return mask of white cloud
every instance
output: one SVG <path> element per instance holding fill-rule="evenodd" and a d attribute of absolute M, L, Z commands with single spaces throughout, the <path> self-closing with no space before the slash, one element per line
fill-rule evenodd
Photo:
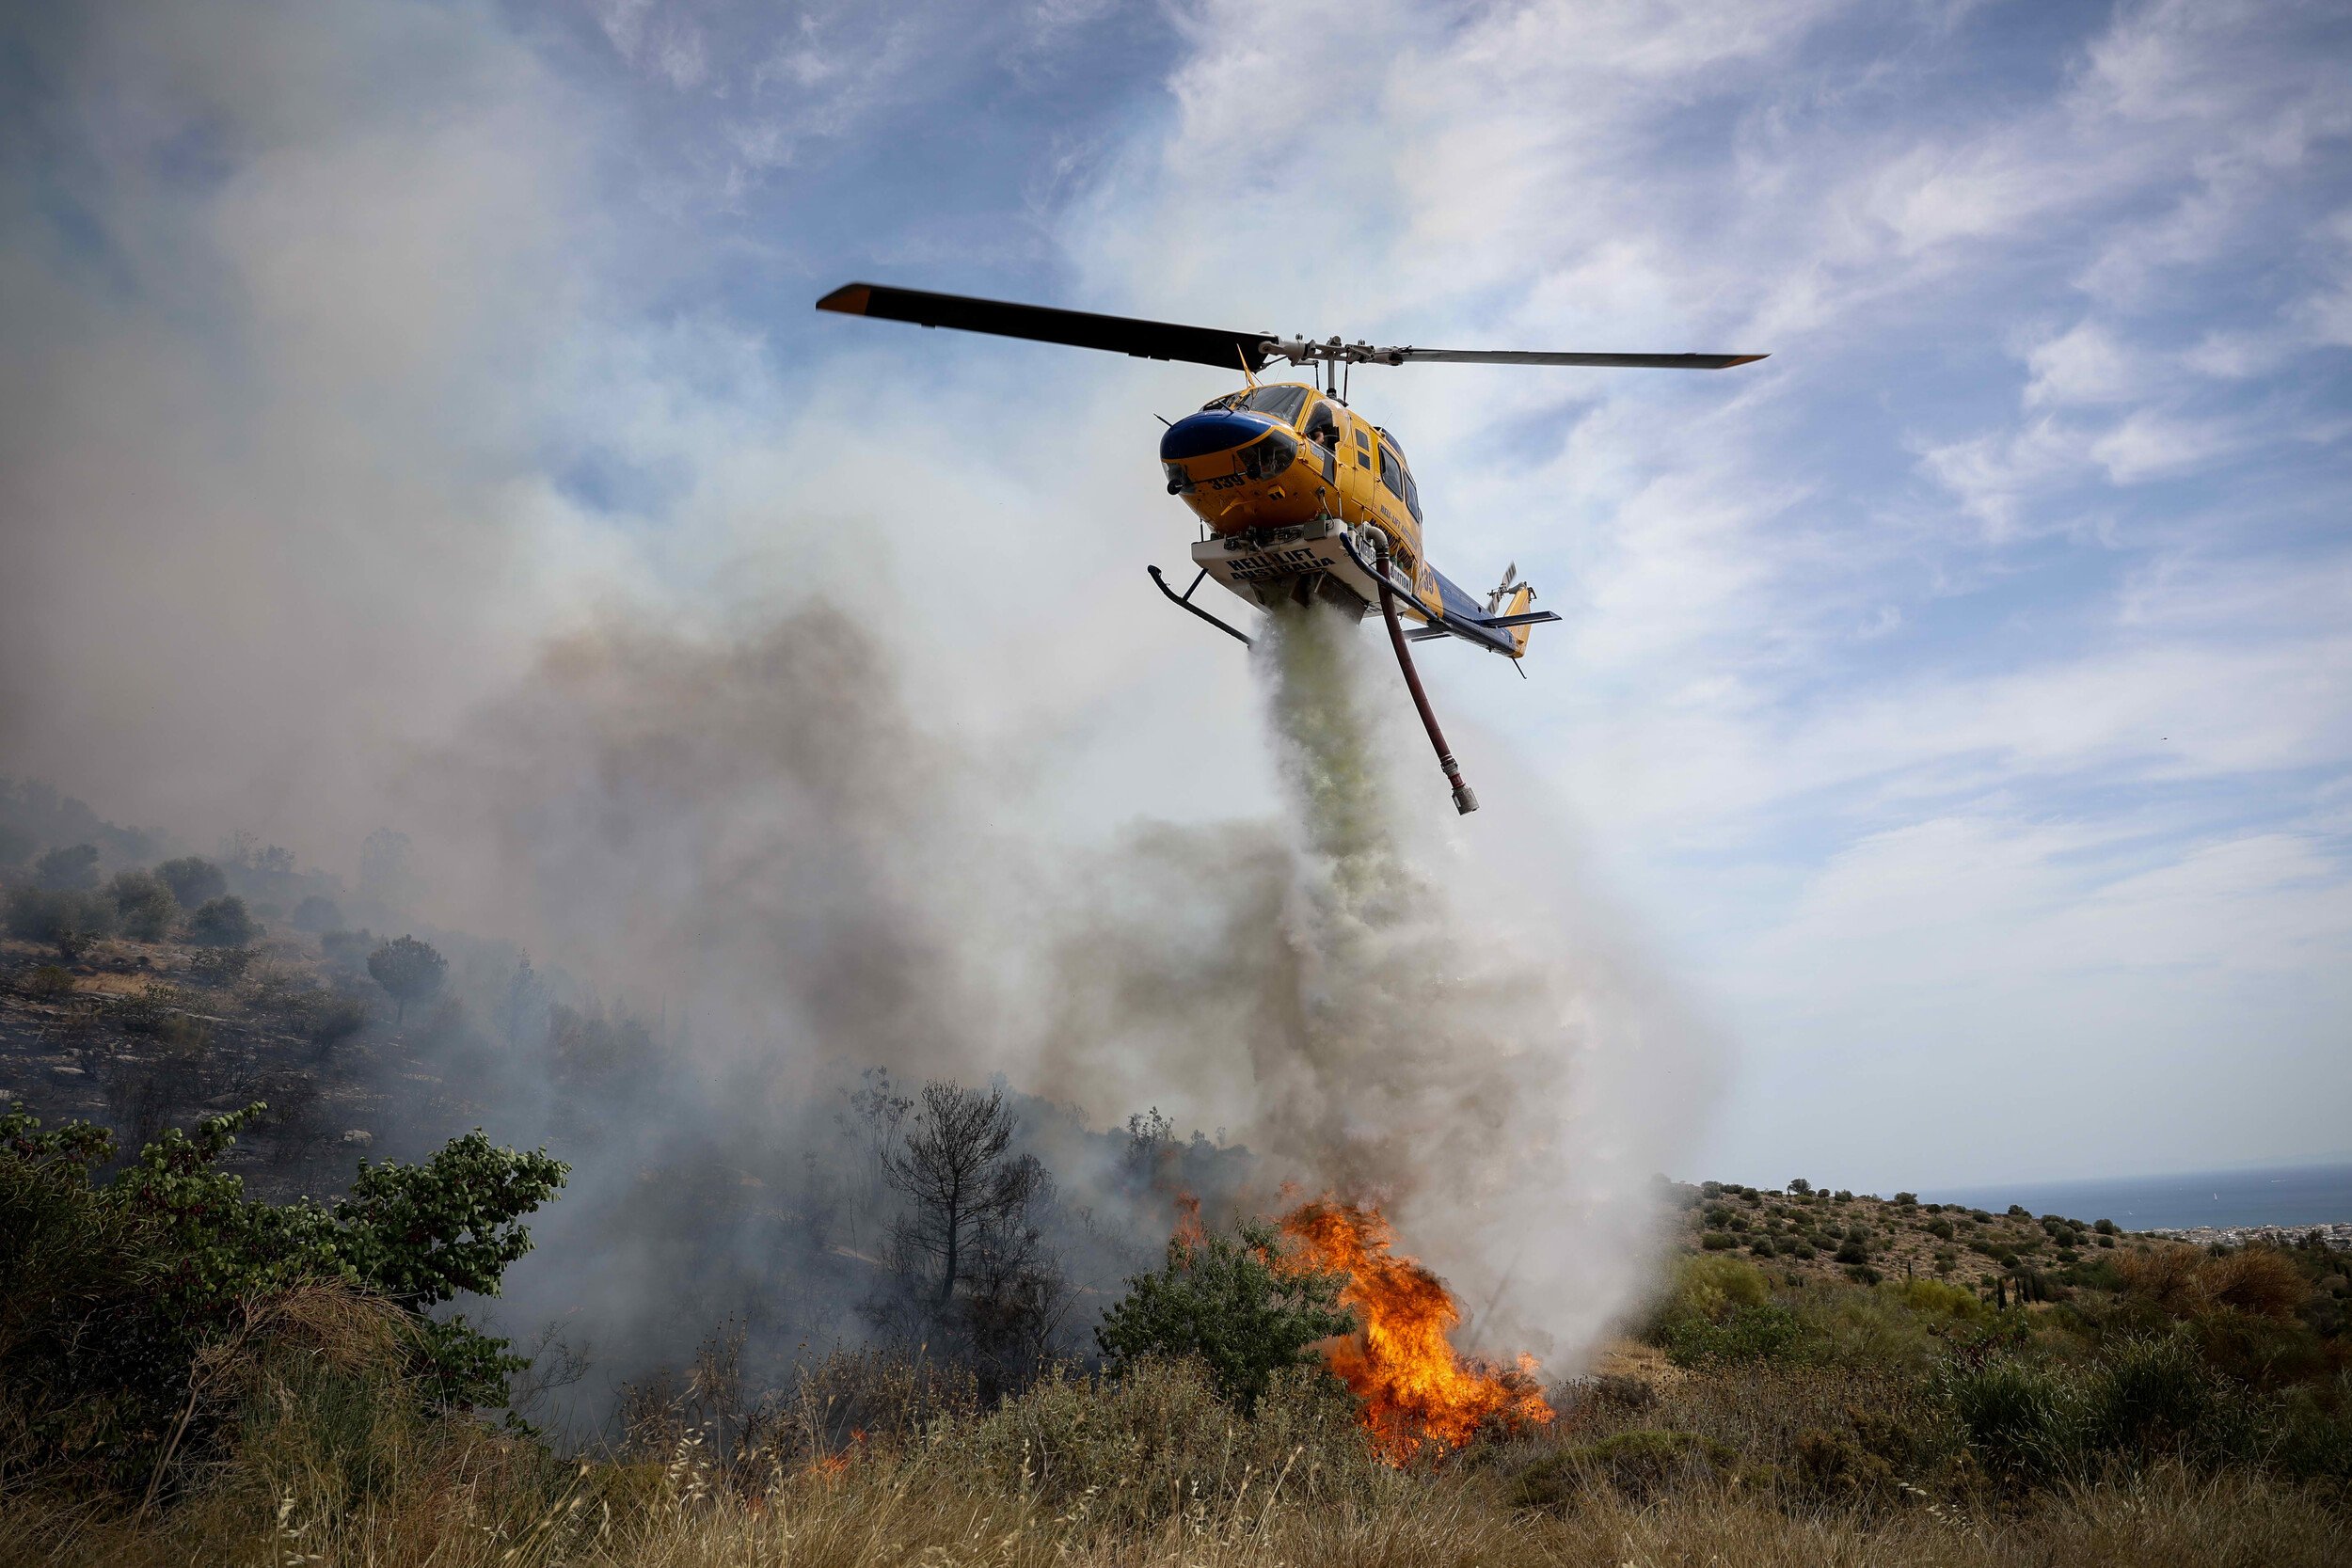
<path fill-rule="evenodd" d="M 2137 401 L 2157 389 L 2156 370 L 2139 351 L 2120 341 L 2106 325 L 2087 319 L 2061 334 L 2035 344 L 2026 355 L 2030 376 L 2023 397 L 2026 407 Z"/>

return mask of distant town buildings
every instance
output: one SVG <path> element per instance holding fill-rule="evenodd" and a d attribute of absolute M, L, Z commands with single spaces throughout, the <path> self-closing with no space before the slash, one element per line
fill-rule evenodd
<path fill-rule="evenodd" d="M 2315 1235 L 2331 1250 L 2352 1251 L 2352 1221 L 2304 1227 L 2256 1226 L 2243 1227 L 2202 1227 L 2181 1228 L 2150 1228 L 2134 1234 L 2184 1242 L 2201 1246 L 2224 1245 L 2238 1246 L 2253 1243 L 2285 1246 L 2295 1245 Z"/>

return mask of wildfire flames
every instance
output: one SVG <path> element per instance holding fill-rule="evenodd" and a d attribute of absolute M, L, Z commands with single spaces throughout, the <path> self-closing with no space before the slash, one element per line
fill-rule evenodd
<path fill-rule="evenodd" d="M 1393 1229 L 1375 1209 L 1324 1198 L 1303 1204 L 1282 1218 L 1280 1229 L 1295 1245 L 1298 1265 L 1347 1277 L 1340 1301 L 1358 1316 L 1358 1331 L 1325 1345 L 1327 1366 L 1362 1402 L 1365 1423 L 1387 1458 L 1403 1463 L 1430 1443 L 1459 1449 L 1488 1420 L 1508 1424 L 1549 1424 L 1554 1413 L 1541 1396 L 1535 1360 L 1523 1354 L 1513 1369 L 1459 1356 L 1446 1338 L 1461 1320 L 1460 1307 L 1442 1280 L 1414 1259 L 1392 1254 Z"/>

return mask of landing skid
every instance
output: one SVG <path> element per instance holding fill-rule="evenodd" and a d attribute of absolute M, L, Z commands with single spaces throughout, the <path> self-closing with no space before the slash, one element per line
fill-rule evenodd
<path fill-rule="evenodd" d="M 1253 639 L 1190 601 L 1191 595 L 1210 574 L 1203 567 L 1182 596 L 1172 591 L 1157 565 L 1151 565 L 1146 568 L 1154 583 L 1169 601 L 1248 646 L 1255 646 Z"/>

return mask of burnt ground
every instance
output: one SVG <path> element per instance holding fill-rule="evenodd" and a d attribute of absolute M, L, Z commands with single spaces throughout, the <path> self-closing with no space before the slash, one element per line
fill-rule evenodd
<path fill-rule="evenodd" d="M 21 1101 L 48 1127 L 76 1118 L 107 1126 L 125 1153 L 171 1127 L 262 1100 L 271 1107 L 223 1159 L 223 1167 L 246 1179 L 252 1195 L 277 1201 L 342 1191 L 359 1158 L 380 1155 L 412 1141 L 400 1132 L 413 1124 L 463 1125 L 469 1106 L 449 1092 L 430 1044 L 432 1020 L 416 1010 L 398 1025 L 390 1003 L 367 975 L 360 942 L 323 949 L 318 939 L 287 933 L 242 949 L 205 948 L 176 942 L 104 941 L 71 963 L 45 945 L 0 940 L 0 1102 Z"/>

